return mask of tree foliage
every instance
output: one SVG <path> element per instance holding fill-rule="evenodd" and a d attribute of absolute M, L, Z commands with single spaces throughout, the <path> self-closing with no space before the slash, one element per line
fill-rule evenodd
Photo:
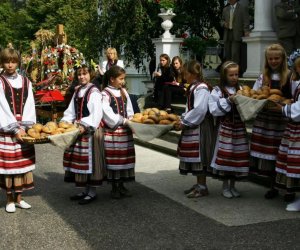
<path fill-rule="evenodd" d="M 154 57 L 154 46 L 151 39 L 160 36 L 163 31 L 160 24 L 162 20 L 157 16 L 160 10 L 160 7 L 157 1 L 141 0 L 91 0 L 87 1 L 77 0 L 25 0 L 23 4 L 15 5 L 10 0 L 2 0 L 0 4 L 0 46 L 4 47 L 8 42 L 12 42 L 16 47 L 25 50 L 29 48 L 30 41 L 34 39 L 34 34 L 41 28 L 52 30 L 54 33 L 57 24 L 64 24 L 68 39 L 69 44 L 76 47 L 81 51 L 89 58 L 98 58 L 99 52 L 110 46 L 114 47 L 123 54 L 127 62 L 133 62 L 138 69 L 142 64 L 144 58 Z M 220 18 L 222 9 L 224 6 L 224 0 L 176 0 L 174 12 L 178 15 L 173 19 L 174 25 L 171 32 L 180 37 L 183 32 L 187 30 L 192 34 L 202 37 L 210 37 L 216 29 L 221 35 Z"/>

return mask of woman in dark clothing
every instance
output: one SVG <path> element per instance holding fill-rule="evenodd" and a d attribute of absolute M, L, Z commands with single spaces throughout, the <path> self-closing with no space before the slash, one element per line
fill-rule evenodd
<path fill-rule="evenodd" d="M 158 66 L 156 71 L 154 71 L 153 76 L 155 78 L 154 95 L 154 99 L 158 102 L 159 106 L 163 107 L 164 105 L 163 87 L 164 85 L 172 83 L 174 81 L 174 77 L 171 70 L 170 63 L 170 57 L 166 54 L 161 54 L 160 57 L 160 62 Z"/>
<path fill-rule="evenodd" d="M 183 96 L 185 95 L 184 85 L 186 82 L 183 75 L 182 68 L 182 60 L 179 56 L 175 56 L 172 60 L 171 69 L 171 74 L 174 80 L 170 83 L 166 84 L 163 85 L 163 107 L 167 112 L 171 112 L 171 108 L 172 98 L 173 94 L 177 94 Z"/>

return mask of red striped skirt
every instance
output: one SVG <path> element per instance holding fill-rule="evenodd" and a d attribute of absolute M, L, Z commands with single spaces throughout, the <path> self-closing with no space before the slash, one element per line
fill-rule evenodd
<path fill-rule="evenodd" d="M 261 111 L 258 115 L 254 123 L 252 131 L 250 151 L 251 156 L 267 160 L 276 160 L 277 155 L 279 146 L 287 123 L 287 119 L 283 117 L 281 113 L 272 112 L 266 111 Z"/>
<path fill-rule="evenodd" d="M 226 120 L 221 123 L 219 129 L 217 141 L 215 148 L 215 153 L 212 162 L 211 166 L 215 169 L 219 171 L 235 172 L 240 173 L 249 173 L 249 147 L 245 125 L 240 119 L 239 116 L 235 116 L 234 122 L 228 121 Z"/>
<path fill-rule="evenodd" d="M 18 142 L 14 135 L 9 134 L 5 134 L 1 133 L 0 136 L 0 174 L 8 175 L 15 174 L 19 174 L 26 173 L 35 169 L 35 150 L 33 145 L 25 144 Z"/>
<path fill-rule="evenodd" d="M 200 126 L 199 126 L 195 128 L 184 128 L 182 131 L 177 150 L 177 154 L 180 160 L 180 161 L 187 162 L 201 162 L 200 147 Z"/>
<path fill-rule="evenodd" d="M 104 140 L 105 156 L 106 166 L 108 170 L 119 170 L 130 169 L 135 167 L 135 152 L 132 131 L 127 127 L 121 126 L 114 130 L 108 128 L 104 128 Z"/>
<path fill-rule="evenodd" d="M 296 178 L 300 178 L 300 123 L 288 123 L 279 147 L 277 159 L 276 164 L 276 172 L 283 174 L 289 177 Z"/>
<path fill-rule="evenodd" d="M 74 144 L 65 150 L 63 160 L 63 165 L 65 170 L 68 171 L 75 173 L 86 174 L 91 174 L 93 169 L 93 145 L 92 136 L 90 135 L 83 135 L 79 137 L 78 138 Z"/>

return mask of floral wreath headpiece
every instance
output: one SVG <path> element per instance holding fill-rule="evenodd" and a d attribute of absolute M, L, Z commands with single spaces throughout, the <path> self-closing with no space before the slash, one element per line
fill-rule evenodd
<path fill-rule="evenodd" d="M 299 57 L 300 57 L 300 49 L 296 49 L 298 50 L 293 51 L 289 57 L 288 58 L 288 65 L 289 67 L 293 67 L 294 65 L 295 60 Z"/>

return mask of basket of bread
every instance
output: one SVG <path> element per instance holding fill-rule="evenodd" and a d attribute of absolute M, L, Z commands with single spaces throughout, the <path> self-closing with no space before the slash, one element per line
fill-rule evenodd
<path fill-rule="evenodd" d="M 243 86 L 242 89 L 237 91 L 237 95 L 233 99 L 239 113 L 243 121 L 254 119 L 260 111 L 264 108 L 270 108 L 275 107 L 273 106 L 277 104 L 284 105 L 289 104 L 293 101 L 285 98 L 280 90 L 276 89 L 271 89 L 267 86 L 264 86 L 255 91 L 248 86 Z"/>
<path fill-rule="evenodd" d="M 171 130 L 174 126 L 181 118 L 175 114 L 168 114 L 166 111 L 155 108 L 147 108 L 143 112 L 134 114 L 133 118 L 129 122 L 129 126 L 138 138 L 143 140 L 148 141 L 158 137 L 166 133 Z"/>
<path fill-rule="evenodd" d="M 43 125 L 39 123 L 35 124 L 30 128 L 27 130 L 26 135 L 22 137 L 23 142 L 29 144 L 34 144 L 49 143 L 50 141 L 50 137 L 54 135 L 65 134 L 74 131 L 78 130 L 76 126 L 74 124 L 63 122 L 58 123 L 54 122 L 48 122 L 44 125 Z"/>

